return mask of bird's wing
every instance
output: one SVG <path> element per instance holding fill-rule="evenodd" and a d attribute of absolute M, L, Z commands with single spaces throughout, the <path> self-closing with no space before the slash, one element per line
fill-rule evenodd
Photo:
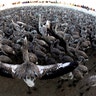
<path fill-rule="evenodd" d="M 9 64 L 0 62 L 0 69 L 4 69 L 5 70 L 9 73 L 11 74 L 15 74 L 15 71 L 18 66 L 21 66 L 19 64 L 13 65 L 14 64 Z"/>
<path fill-rule="evenodd" d="M 42 65 L 37 65 L 38 68 L 41 76 L 40 75 L 41 79 L 50 79 L 58 77 L 63 75 L 64 74 L 69 73 L 67 72 L 71 72 L 70 68 L 69 70 L 71 62 L 67 62 L 65 63 L 59 63 L 52 65 L 40 66 Z"/>
<path fill-rule="evenodd" d="M 78 63 L 76 62 L 68 62 L 64 63 L 59 63 L 51 65 L 44 65 L 46 66 L 38 65 L 34 65 L 37 66 L 39 73 L 38 74 L 38 78 L 41 79 L 51 79 L 61 76 L 65 74 L 73 71 L 78 65 Z M 0 68 L 2 68 L 11 74 L 13 75 L 11 76 L 15 76 L 16 74 L 16 73 L 16 69 L 20 68 L 23 68 L 19 66 L 22 66 L 18 64 L 14 65 L 0 62 Z M 27 73 L 26 78 L 25 80 L 24 78 L 24 80 L 28 86 L 32 86 L 35 84 L 33 84 L 34 78 L 35 78 L 37 77 L 31 76 L 34 77 L 33 79 L 32 77 L 32 80 L 28 78 L 27 77 L 29 77 L 29 74 L 27 74 L 29 71 L 25 71 L 27 72 L 26 75 Z M 36 71 L 33 69 L 29 70 L 33 72 L 33 70 Z M 17 72 L 18 74 L 17 75 L 20 75 L 20 73 Z M 19 70 L 23 71 L 21 69 Z M 21 73 L 22 76 L 22 71 Z"/>

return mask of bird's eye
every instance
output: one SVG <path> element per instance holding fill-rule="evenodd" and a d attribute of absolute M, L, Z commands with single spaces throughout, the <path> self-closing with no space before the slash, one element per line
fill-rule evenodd
<path fill-rule="evenodd" d="M 26 76 L 23 78 L 26 79 Z"/>
<path fill-rule="evenodd" d="M 30 79 L 29 75 L 27 78 L 28 79 Z"/>
<path fill-rule="evenodd" d="M 31 81 L 32 80 L 35 78 L 31 77 Z"/>

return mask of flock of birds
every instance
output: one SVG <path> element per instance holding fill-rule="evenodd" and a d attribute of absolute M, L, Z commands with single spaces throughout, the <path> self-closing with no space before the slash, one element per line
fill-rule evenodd
<path fill-rule="evenodd" d="M 55 10 L 55 7 L 31 7 L 35 10 L 28 10 L 27 12 L 27 7 L 23 7 L 25 8 L 17 9 L 10 9 L 2 11 L 0 12 L 1 16 L 0 18 L 1 22 L 0 29 L 1 27 L 0 34 L 0 74 L 7 77 L 12 77 L 22 79 L 24 80 L 28 87 L 34 87 L 34 83 L 35 79 L 51 79 L 71 72 L 71 79 L 75 78 L 75 79 L 79 80 L 84 77 L 84 74 L 88 72 L 88 69 L 84 64 L 88 58 L 87 54 L 85 52 L 87 49 L 96 47 L 96 33 L 93 24 L 92 20 L 93 21 L 95 17 L 91 18 L 91 15 L 85 15 L 84 13 L 80 13 L 80 15 L 77 11 L 78 16 L 76 17 L 73 12 L 73 10 L 71 11 L 70 12 L 68 8 L 65 12 L 62 12 L 63 10 Z M 46 14 L 47 12 L 46 16 L 42 14 Z M 62 21 L 64 23 L 59 23 Z M 69 14 L 65 13 L 69 12 Z"/>

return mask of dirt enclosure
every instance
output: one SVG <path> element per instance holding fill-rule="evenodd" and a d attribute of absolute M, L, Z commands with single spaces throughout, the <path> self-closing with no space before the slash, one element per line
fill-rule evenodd
<path fill-rule="evenodd" d="M 32 26 L 32 29 L 26 27 L 25 30 L 27 32 L 31 32 L 32 30 L 36 30 L 38 27 L 38 14 L 41 14 L 43 19 L 42 21 L 44 25 L 46 20 L 49 20 L 53 22 L 53 25 L 54 27 L 58 19 L 58 21 L 59 26 L 58 29 L 58 30 L 63 31 L 66 27 L 68 28 L 66 32 L 67 33 L 72 35 L 70 36 L 74 38 L 69 40 L 66 39 L 66 41 L 71 47 L 75 48 L 78 43 L 78 41 L 82 39 L 82 42 L 87 41 L 90 41 L 90 44 L 87 46 L 80 46 L 79 50 L 84 51 L 88 56 L 88 61 L 85 61 L 83 62 L 86 67 L 88 67 L 88 74 L 84 75 L 84 77 L 80 80 L 76 81 L 72 80 L 64 80 L 59 77 L 54 79 L 46 80 L 36 80 L 36 84 L 35 88 L 31 88 L 32 92 L 32 94 L 28 94 L 27 91 L 28 90 L 26 85 L 23 81 L 18 79 L 8 78 L 1 76 L 0 77 L 0 96 L 30 96 L 28 95 L 37 96 L 78 96 L 96 96 L 96 86 L 93 87 L 89 81 L 90 76 L 94 76 L 94 85 L 96 82 L 96 77 L 95 79 L 96 71 L 96 53 L 95 49 L 96 45 L 95 46 L 96 40 L 95 42 L 96 34 L 96 17 L 94 17 L 91 15 L 81 12 L 72 9 L 60 7 L 47 6 L 27 6 L 29 7 L 24 7 L 8 9 L 4 10 L 0 12 L 0 30 L 4 31 L 5 35 L 4 39 L 5 38 L 12 40 L 14 43 L 19 38 L 21 38 L 20 36 L 15 33 L 15 34 L 18 38 L 13 38 L 12 35 L 14 30 L 17 31 L 16 29 L 13 29 L 12 20 L 13 18 L 14 22 L 20 21 L 25 23 L 28 25 Z M 13 60 L 12 64 L 13 62 L 17 63 L 17 62 L 21 63 L 22 61 L 23 60 L 19 61 L 20 60 L 19 57 L 14 58 L 19 60 Z M 80 37 L 76 38 L 78 37 L 75 38 L 74 32 L 73 34 L 71 33 L 75 31 L 80 34 L 79 35 Z M 77 58 L 76 56 L 76 58 L 78 62 L 80 58 Z M 41 61 L 39 61 L 40 63 L 40 65 L 42 65 Z M 21 29 L 18 31 L 22 31 L 22 27 Z M 57 60 L 56 62 L 60 61 L 61 60 Z M 43 65 L 47 63 L 42 62 L 44 63 Z M 69 42 L 72 41 L 73 39 L 73 42 Z M 84 60 L 86 59 L 84 58 L 83 58 Z"/>

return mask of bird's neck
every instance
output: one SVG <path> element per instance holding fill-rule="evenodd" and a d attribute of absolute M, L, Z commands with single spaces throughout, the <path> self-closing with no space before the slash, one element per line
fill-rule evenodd
<path fill-rule="evenodd" d="M 22 51 L 23 55 L 23 57 L 24 63 L 26 61 L 27 62 L 29 61 L 29 57 L 28 53 L 29 55 L 28 50 L 25 46 L 25 49 L 24 47 Z"/>

